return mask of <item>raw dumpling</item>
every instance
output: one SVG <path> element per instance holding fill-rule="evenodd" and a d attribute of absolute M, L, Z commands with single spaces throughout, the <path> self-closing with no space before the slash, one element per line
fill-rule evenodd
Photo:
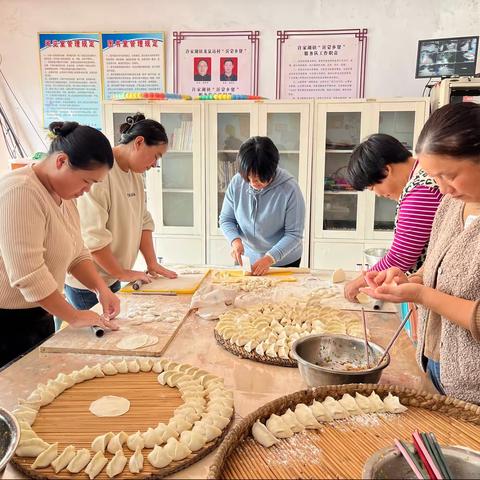
<path fill-rule="evenodd" d="M 370 401 L 372 409 L 372 413 L 376 413 L 385 412 L 386 410 L 382 400 L 381 399 L 376 393 L 375 391 L 372 391 L 369 397 L 368 397 Z"/>
<path fill-rule="evenodd" d="M 23 441 L 25 442 L 20 443 L 15 452 L 17 456 L 24 457 L 36 457 L 49 447 L 49 444 L 45 442 L 40 438 L 36 437 L 37 438 L 33 438 Z"/>
<path fill-rule="evenodd" d="M 118 373 L 118 371 L 115 365 L 111 361 L 103 365 L 102 366 L 102 370 L 105 375 L 114 375 Z"/>
<path fill-rule="evenodd" d="M 267 448 L 268 448 L 279 442 L 279 441 L 267 428 L 264 424 L 257 420 L 252 427 L 252 434 L 255 440 L 262 445 Z"/>
<path fill-rule="evenodd" d="M 97 363 L 97 364 L 91 367 L 91 371 L 94 375 L 94 377 L 101 378 L 101 377 L 105 377 L 105 375 L 102 370 L 101 364 Z"/>
<path fill-rule="evenodd" d="M 299 421 L 294 412 L 290 409 L 288 409 L 281 417 L 286 424 L 290 428 L 293 433 L 298 433 L 304 430 L 305 428 L 303 424 Z"/>
<path fill-rule="evenodd" d="M 129 463 L 129 469 L 131 473 L 138 473 L 142 471 L 143 470 L 143 466 L 144 460 L 141 450 L 143 450 L 141 448 L 137 448 L 130 458 Z"/>
<path fill-rule="evenodd" d="M 298 420 L 308 429 L 316 429 L 321 427 L 321 426 L 316 419 L 308 406 L 302 403 L 297 405 L 294 412 Z"/>
<path fill-rule="evenodd" d="M 12 411 L 12 412 L 18 421 L 24 421 L 30 425 L 30 426 L 33 425 L 37 415 L 37 411 L 27 406 L 23 405 Z"/>
<path fill-rule="evenodd" d="M 165 449 L 157 445 L 156 445 L 152 452 L 149 453 L 147 457 L 149 462 L 153 467 L 158 468 L 162 468 L 166 466 L 172 462 L 172 458 L 165 450 Z"/>
<path fill-rule="evenodd" d="M 140 366 L 137 360 L 135 358 L 127 363 L 129 372 L 132 373 L 138 373 L 140 370 Z"/>
<path fill-rule="evenodd" d="M 64 469 L 70 462 L 74 458 L 76 453 L 74 445 L 68 445 L 63 451 L 56 459 L 51 462 L 51 465 L 56 473 L 57 473 Z"/>
<path fill-rule="evenodd" d="M 214 413 L 207 413 L 203 418 L 204 423 L 208 423 L 213 425 L 220 429 L 222 429 L 226 427 L 230 422 L 230 418 L 228 418 L 218 415 Z"/>
<path fill-rule="evenodd" d="M 214 404 L 210 403 L 209 403 L 207 407 L 207 412 L 212 412 L 223 417 L 231 418 L 233 414 L 233 408 L 229 407 L 226 407 L 221 404 L 215 403 Z"/>
<path fill-rule="evenodd" d="M 355 400 L 358 406 L 362 411 L 366 413 L 370 413 L 373 411 L 371 402 L 370 402 L 369 398 L 363 395 L 358 392 L 356 392 Z"/>
<path fill-rule="evenodd" d="M 289 425 L 285 422 L 283 418 L 273 413 L 266 422 L 266 426 L 269 431 L 277 438 L 288 438 L 293 436 L 294 432 L 290 429 Z"/>
<path fill-rule="evenodd" d="M 58 453 L 58 443 L 52 444 L 38 456 L 32 465 L 32 469 L 40 468 L 44 468 L 50 465 L 51 462 L 57 457 Z"/>
<path fill-rule="evenodd" d="M 330 416 L 334 419 L 342 419 L 348 417 L 348 413 L 339 402 L 332 397 L 328 395 L 322 403 L 326 410 L 329 416 Z"/>
<path fill-rule="evenodd" d="M 318 421 L 326 422 L 330 422 L 333 418 L 329 415 L 326 409 L 321 402 L 315 401 L 315 399 L 310 408 L 313 414 Z"/>
<path fill-rule="evenodd" d="M 174 417 L 169 421 L 168 426 L 180 434 L 180 433 L 184 431 L 189 430 L 192 428 L 192 423 L 190 423 L 180 416 L 175 416 L 177 417 Z"/>
<path fill-rule="evenodd" d="M 159 438 L 154 428 L 148 428 L 148 430 L 142 434 L 142 436 L 144 440 L 144 446 L 147 448 L 152 448 L 157 444 L 162 443 Z"/>
<path fill-rule="evenodd" d="M 177 431 L 170 426 L 162 423 L 159 423 L 155 429 L 154 430 L 154 431 L 157 441 L 158 444 L 162 444 L 167 442 L 169 438 L 178 438 L 179 435 Z"/>
<path fill-rule="evenodd" d="M 95 376 L 96 374 L 94 369 L 88 366 L 84 366 L 79 372 L 83 380 L 84 381 L 89 380 L 96 377 Z"/>
<path fill-rule="evenodd" d="M 176 382 L 185 375 L 181 372 L 173 371 L 167 371 L 164 377 L 168 386 L 172 387 L 176 386 Z"/>
<path fill-rule="evenodd" d="M 109 453 L 116 454 L 117 451 L 122 450 L 122 448 L 123 444 L 127 441 L 128 437 L 128 435 L 123 431 L 122 431 L 112 437 L 109 442 L 107 446 L 107 450 Z"/>
<path fill-rule="evenodd" d="M 206 438 L 207 443 L 212 441 L 216 438 L 220 436 L 223 432 L 218 428 L 213 425 L 200 422 L 196 422 L 195 426 L 193 427 L 192 432 L 200 433 L 202 435 Z"/>
<path fill-rule="evenodd" d="M 389 391 L 389 394 L 383 399 L 384 406 L 387 412 L 394 413 L 402 413 L 406 411 L 407 407 L 403 406 L 400 402 L 399 398 L 397 396 L 393 396 Z"/>
<path fill-rule="evenodd" d="M 106 470 L 106 472 L 109 478 L 112 478 L 119 474 L 123 472 L 128 459 L 124 455 L 122 450 L 118 450 L 114 456 L 108 464 Z"/>
<path fill-rule="evenodd" d="M 110 441 L 114 436 L 113 432 L 109 432 L 107 433 L 99 436 L 95 438 L 92 442 L 91 447 L 94 452 L 100 452 L 104 453 L 106 448 Z"/>
<path fill-rule="evenodd" d="M 191 451 L 188 447 L 174 438 L 169 438 L 166 445 L 165 444 L 164 451 L 175 461 L 179 461 L 184 459 L 190 455 Z"/>
<path fill-rule="evenodd" d="M 68 385 L 67 389 L 68 388 L 72 387 L 75 383 L 73 379 L 70 376 L 63 373 L 59 373 L 55 379 L 55 381 L 60 382 L 63 384 Z"/>
<path fill-rule="evenodd" d="M 151 359 L 146 359 L 142 358 L 138 360 L 138 362 L 140 366 L 140 370 L 143 372 L 149 372 L 152 370 L 153 362 Z"/>
<path fill-rule="evenodd" d="M 362 410 L 359 408 L 355 400 L 350 394 L 347 393 L 343 395 L 342 399 L 338 401 L 342 406 L 348 413 L 351 416 L 359 415 L 363 414 Z"/>
<path fill-rule="evenodd" d="M 78 473 L 85 468 L 85 467 L 89 462 L 91 457 L 88 449 L 80 449 L 69 463 L 66 469 L 71 473 Z"/>
<path fill-rule="evenodd" d="M 340 268 L 333 272 L 331 279 L 332 283 L 338 283 L 342 282 L 346 280 L 346 275 L 344 270 Z"/>
<path fill-rule="evenodd" d="M 117 369 L 117 372 L 123 374 L 128 373 L 129 370 L 128 367 L 127 363 L 125 359 L 124 359 L 121 361 L 117 362 L 114 364 L 116 369 Z"/>
<path fill-rule="evenodd" d="M 162 361 L 160 360 L 158 360 L 153 363 L 152 370 L 155 373 L 162 373 L 163 371 Z"/>
<path fill-rule="evenodd" d="M 140 431 L 137 431 L 137 432 L 129 436 L 127 440 L 127 446 L 131 451 L 135 451 L 139 448 L 141 450 L 144 448 L 145 442 Z"/>
<path fill-rule="evenodd" d="M 189 431 L 184 431 L 180 436 L 180 442 L 187 446 L 192 452 L 198 451 L 205 446 L 206 442 L 206 437 L 199 432 Z"/>
<path fill-rule="evenodd" d="M 90 480 L 93 480 L 103 469 L 108 462 L 108 459 L 104 455 L 102 451 L 98 451 L 94 456 L 85 469 L 85 473 L 89 476 Z"/>

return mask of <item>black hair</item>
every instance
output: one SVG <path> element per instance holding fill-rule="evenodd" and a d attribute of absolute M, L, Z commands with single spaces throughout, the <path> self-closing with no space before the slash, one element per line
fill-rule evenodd
<path fill-rule="evenodd" d="M 223 64 L 225 65 L 225 63 L 229 61 L 230 62 L 234 65 L 235 62 L 234 61 L 232 58 L 227 58 L 223 60 Z"/>
<path fill-rule="evenodd" d="M 279 153 L 277 148 L 269 137 L 253 136 L 248 139 L 240 146 L 238 154 L 239 168 L 239 172 L 243 179 L 248 182 L 248 176 L 252 174 L 258 176 L 261 182 L 269 182 L 275 176 L 279 161 Z"/>
<path fill-rule="evenodd" d="M 136 113 L 134 116 L 126 116 L 125 123 L 121 124 L 119 128 L 121 135 L 119 144 L 127 144 L 134 140 L 137 136 L 143 136 L 146 145 L 150 146 L 162 144 L 168 144 L 168 137 L 164 128 L 159 122 L 151 119 L 146 119 L 142 113 Z"/>
<path fill-rule="evenodd" d="M 420 134 L 416 147 L 416 153 L 422 153 L 444 155 L 456 158 L 463 159 L 467 158 L 480 163 L 480 105 L 472 102 L 464 102 L 446 105 L 435 111 L 426 122 Z"/>
<path fill-rule="evenodd" d="M 50 155 L 56 152 L 64 152 L 68 157 L 68 161 L 70 166 L 75 169 L 92 170 L 105 166 L 112 168 L 114 160 L 112 149 L 108 140 L 105 135 L 98 130 L 90 126 L 80 125 L 76 122 L 67 122 L 53 122 L 49 125 L 49 129 L 53 137 L 48 153 Z"/>
<path fill-rule="evenodd" d="M 368 136 L 365 140 L 355 147 L 351 155 L 347 168 L 346 178 L 349 184 L 356 190 L 361 191 L 370 186 L 381 183 L 387 177 L 387 165 L 392 164 L 404 163 L 412 156 L 411 152 L 399 141 L 395 138 L 386 134 L 379 133 Z"/>

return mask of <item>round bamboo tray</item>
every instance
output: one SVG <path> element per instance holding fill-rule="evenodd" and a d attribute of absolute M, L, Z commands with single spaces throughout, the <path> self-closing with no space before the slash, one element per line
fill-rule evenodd
<path fill-rule="evenodd" d="M 157 380 L 157 374 L 153 372 L 139 372 L 95 378 L 76 385 L 65 391 L 50 404 L 41 408 L 32 428 L 45 441 L 49 443 L 58 442 L 59 454 L 68 445 L 73 444 L 77 449 L 84 448 L 90 449 L 92 440 L 97 436 L 111 431 L 117 433 L 123 430 L 129 435 L 139 430 L 143 432 L 161 422 L 168 423 L 175 409 L 183 403 L 178 389 L 160 385 Z M 161 469 L 154 468 L 146 458 L 152 449 L 144 448 L 142 452 L 144 459 L 144 470 L 137 474 L 130 473 L 127 464 L 124 470 L 117 478 L 128 479 L 155 479 L 164 477 L 192 465 L 216 448 L 226 434 L 228 425 L 222 435 L 182 461 L 175 461 Z M 103 395 L 115 395 L 128 398 L 130 402 L 130 411 L 119 417 L 96 417 L 89 412 L 90 403 Z M 89 479 L 84 471 L 74 475 L 65 470 L 56 474 L 51 467 L 33 470 L 31 466 L 36 458 L 14 456 L 11 461 L 21 471 L 30 478 L 41 479 L 70 479 L 74 478 Z M 123 450 L 128 460 L 133 453 L 125 444 Z M 108 479 L 105 468 L 95 479 Z M 106 451 L 105 455 L 109 460 L 114 456 Z"/>
<path fill-rule="evenodd" d="M 266 355 L 260 355 L 254 351 L 248 352 L 242 347 L 240 347 L 227 341 L 215 330 L 214 331 L 215 338 L 218 344 L 222 346 L 227 351 L 239 357 L 248 359 L 262 363 L 279 366 L 286 367 L 297 367 L 297 361 L 292 359 L 284 359 L 277 357 L 273 358 Z"/>
<path fill-rule="evenodd" d="M 460 445 L 480 451 L 480 407 L 460 400 L 435 394 L 423 393 L 397 386 L 370 384 L 349 384 L 351 385 L 327 386 L 297 392 L 277 399 L 261 407 L 246 417 L 231 430 L 216 453 L 207 478 L 212 479 L 273 479 L 327 478 L 362 478 L 363 465 L 371 455 L 381 448 L 392 446 L 394 438 L 410 439 L 414 430 L 433 431 L 442 445 Z M 330 395 L 338 400 L 344 393 L 369 395 L 374 390 L 383 398 L 390 392 L 398 397 L 409 409 L 403 414 L 371 414 L 323 424 L 321 430 L 307 430 L 266 449 L 256 442 L 251 435 L 251 427 L 257 419 L 264 421 L 273 413 L 280 414 L 300 403 L 310 404 L 314 399 L 321 400 Z"/>

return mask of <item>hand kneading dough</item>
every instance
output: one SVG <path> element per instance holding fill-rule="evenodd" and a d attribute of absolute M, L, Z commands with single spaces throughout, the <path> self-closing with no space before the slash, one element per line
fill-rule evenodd
<path fill-rule="evenodd" d="M 130 403 L 128 399 L 122 397 L 114 396 L 105 396 L 98 399 L 91 403 L 89 409 L 91 413 L 99 417 L 111 417 L 120 416 L 124 414 L 128 411 L 130 407 Z"/>

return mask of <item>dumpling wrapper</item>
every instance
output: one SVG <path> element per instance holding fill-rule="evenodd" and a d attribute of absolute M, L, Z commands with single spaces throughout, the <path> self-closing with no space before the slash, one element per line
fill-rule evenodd
<path fill-rule="evenodd" d="M 322 403 L 326 410 L 329 416 L 330 416 L 334 419 L 343 419 L 348 417 L 348 413 L 342 405 L 336 400 L 332 396 L 327 396 Z"/>
<path fill-rule="evenodd" d="M 257 420 L 252 427 L 252 434 L 255 440 L 263 446 L 269 448 L 275 444 L 279 442 L 279 441 L 267 428 L 264 424 Z"/>
<path fill-rule="evenodd" d="M 342 406 L 348 413 L 351 416 L 360 415 L 364 413 L 358 406 L 355 400 L 350 394 L 347 393 L 343 395 L 342 399 L 338 401 Z"/>
<path fill-rule="evenodd" d="M 123 415 L 129 411 L 130 405 L 130 401 L 123 397 L 114 396 L 108 395 L 110 396 L 104 396 L 96 400 L 91 403 L 89 409 L 91 413 L 99 417 L 114 417 Z"/>
<path fill-rule="evenodd" d="M 122 473 L 128 460 L 123 453 L 123 450 L 118 450 L 107 466 L 106 471 L 108 478 L 112 478 Z"/>
<path fill-rule="evenodd" d="M 130 458 L 129 463 L 129 471 L 132 473 L 139 473 L 143 470 L 144 458 L 142 454 L 142 450 L 141 448 L 137 448 Z"/>
<path fill-rule="evenodd" d="M 52 443 L 48 448 L 38 455 L 31 467 L 32 469 L 48 467 L 51 463 L 58 455 L 58 443 Z"/>
<path fill-rule="evenodd" d="M 269 431 L 277 438 L 287 438 L 292 437 L 294 433 L 287 423 L 285 422 L 283 418 L 273 413 L 266 421 L 266 426 Z"/>
<path fill-rule="evenodd" d="M 308 429 L 317 429 L 321 428 L 321 424 L 317 421 L 313 414 L 311 410 L 306 404 L 300 403 L 295 408 L 294 412 L 298 420 Z"/>
<path fill-rule="evenodd" d="M 76 451 L 74 445 L 68 445 L 58 457 L 51 462 L 51 465 L 55 472 L 57 473 L 64 469 L 76 455 Z"/>
<path fill-rule="evenodd" d="M 393 396 L 390 391 L 386 398 L 384 398 L 383 403 L 385 408 L 387 412 L 394 413 L 399 414 L 397 413 L 402 413 L 408 410 L 405 406 L 401 404 L 399 399 L 397 396 Z"/>
<path fill-rule="evenodd" d="M 104 455 L 102 451 L 98 451 L 91 460 L 88 464 L 85 469 L 85 473 L 89 476 L 90 480 L 93 480 L 103 469 L 108 462 L 108 459 Z"/>

